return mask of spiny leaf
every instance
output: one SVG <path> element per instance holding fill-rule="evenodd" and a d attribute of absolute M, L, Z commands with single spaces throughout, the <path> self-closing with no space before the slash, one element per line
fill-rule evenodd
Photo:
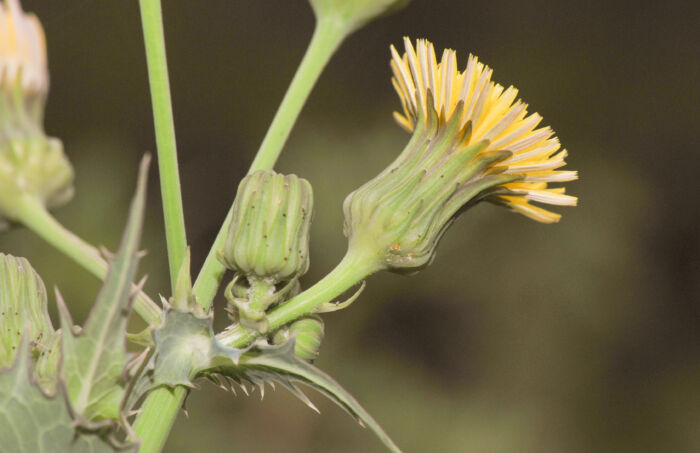
<path fill-rule="evenodd" d="M 213 315 L 205 313 L 193 295 L 190 274 L 190 254 L 188 249 L 179 271 L 175 293 L 169 303 L 163 299 L 163 303 L 166 308 L 163 314 L 161 325 L 153 330 L 153 338 L 155 345 L 155 355 L 150 367 L 153 387 L 164 385 L 172 387 L 179 386 L 194 387 L 193 381 L 199 371 L 211 367 L 211 358 L 215 356 L 219 347 L 213 331 Z M 228 353 L 237 360 L 243 351 L 232 349 Z"/>
<path fill-rule="evenodd" d="M 58 452 L 75 453 L 112 453 L 118 451 L 136 453 L 136 447 L 118 450 L 96 434 L 77 432 L 64 395 L 60 393 L 50 396 L 43 393 L 35 383 L 30 368 L 29 337 L 25 334 L 23 340 L 20 344 L 14 365 L 0 373 L 0 453 L 54 453 Z"/>
<path fill-rule="evenodd" d="M 166 385 L 172 387 L 180 385 L 192 388 L 194 378 L 198 370 L 208 365 L 212 356 L 213 342 L 212 320 L 209 316 L 201 317 L 189 312 L 176 309 L 169 309 L 165 312 L 163 325 L 153 331 L 156 352 L 153 379 L 153 386 Z"/>
<path fill-rule="evenodd" d="M 360 425 L 369 427 L 390 451 L 397 452 L 401 451 L 381 427 L 365 409 L 360 405 L 358 401 L 329 376 L 319 369 L 295 355 L 294 350 L 294 338 L 281 345 L 272 346 L 264 344 L 257 344 L 256 349 L 244 353 L 238 360 L 237 364 L 231 360 L 226 364 L 225 356 L 229 348 L 219 346 L 219 355 L 211 361 L 219 366 L 213 371 L 232 379 L 237 383 L 244 386 L 246 382 L 264 389 L 264 384 L 276 382 L 281 384 L 313 409 L 318 411 L 313 404 L 297 386 L 298 383 L 308 385 L 326 396 L 345 410 L 357 420 Z M 211 374 L 205 371 L 204 375 Z"/>
<path fill-rule="evenodd" d="M 65 305 L 59 302 L 63 333 L 63 372 L 67 392 L 74 411 L 84 419 L 94 421 L 119 419 L 121 403 L 124 397 L 123 375 L 128 359 L 125 341 L 127 320 L 134 296 L 132 285 L 139 256 L 139 246 L 144 213 L 147 171 L 149 158 L 145 158 L 141 165 L 136 193 L 131 205 L 129 218 L 119 251 L 110 261 L 109 271 L 82 332 L 76 333 Z"/>
<path fill-rule="evenodd" d="M 354 417 L 361 425 L 369 427 L 392 453 L 400 450 L 367 411 L 346 391 L 328 375 L 295 355 L 294 338 L 283 344 L 275 346 L 259 343 L 252 348 L 238 349 L 224 346 L 215 338 L 212 327 L 212 317 L 181 310 L 170 308 L 164 313 L 164 322 L 154 333 L 156 353 L 151 365 L 151 374 L 153 386 L 165 385 L 172 387 L 178 386 L 193 387 L 195 378 L 199 376 L 208 378 L 222 387 L 235 391 L 236 384 L 248 395 L 247 385 L 257 386 L 263 393 L 265 384 L 279 383 L 312 408 L 318 410 L 297 385 L 301 383 L 310 386 L 334 401 Z"/>

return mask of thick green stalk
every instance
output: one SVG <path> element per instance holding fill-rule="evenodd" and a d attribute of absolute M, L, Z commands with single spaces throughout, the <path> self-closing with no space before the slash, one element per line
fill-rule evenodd
<path fill-rule="evenodd" d="M 322 20 L 317 25 L 308 48 L 267 132 L 248 173 L 260 170 L 269 170 L 273 168 L 304 104 L 322 71 L 345 36 L 336 23 L 329 20 Z M 227 215 L 195 282 L 193 291 L 202 307 L 208 308 L 218 289 L 226 269 L 217 259 L 217 252 L 223 248 L 233 211 L 229 210 Z"/>
<path fill-rule="evenodd" d="M 134 429 L 141 441 L 139 453 L 156 453 L 161 452 L 181 407 L 188 390 L 185 387 L 179 386 L 172 389 L 165 387 L 160 387 L 150 392 L 142 407 L 134 425 Z"/>
<path fill-rule="evenodd" d="M 160 0 L 140 0 L 141 14 L 153 110 L 159 169 L 159 176 L 161 188 L 171 283 L 174 292 L 177 275 L 184 258 L 187 245 L 177 155 L 174 124 L 169 83 Z"/>
<path fill-rule="evenodd" d="M 313 286 L 268 313 L 269 330 L 272 331 L 300 317 L 313 312 L 316 307 L 333 300 L 368 276 L 381 269 L 380 263 L 372 258 L 348 253 L 338 265 L 328 274 Z M 224 345 L 239 348 L 247 345 L 259 335 L 257 331 L 245 328 L 239 324 L 217 336 Z"/>
<path fill-rule="evenodd" d="M 71 258 L 91 273 L 99 278 L 104 279 L 107 273 L 108 266 L 98 250 L 84 241 L 61 225 L 46 209 L 43 204 L 32 198 L 27 196 L 18 201 L 13 212 L 19 221 L 50 244 Z M 144 293 L 140 290 L 134 303 L 134 309 L 149 325 L 160 318 L 161 308 Z"/>
<path fill-rule="evenodd" d="M 306 53 L 251 166 L 250 172 L 273 167 L 302 108 L 320 74 L 332 55 L 344 38 L 344 34 L 332 22 L 322 21 L 318 23 Z M 150 393 L 145 402 L 143 408 L 134 425 L 137 435 L 143 440 L 139 453 L 156 453 L 161 451 L 186 393 L 183 389 L 178 388 L 173 391 L 160 388 Z M 199 304 L 206 309 L 210 308 L 226 270 L 217 257 L 217 252 L 223 247 L 233 211 L 229 211 L 193 286 L 193 292 Z M 158 0 L 141 0 L 142 11 L 145 3 L 159 3 Z"/>

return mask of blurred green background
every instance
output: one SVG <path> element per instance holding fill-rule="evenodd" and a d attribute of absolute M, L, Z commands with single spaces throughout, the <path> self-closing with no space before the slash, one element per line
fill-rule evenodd
<path fill-rule="evenodd" d="M 494 68 L 496 82 L 518 86 L 524 100 L 552 126 L 570 153 L 569 167 L 580 171 L 581 180 L 567 186 L 580 200 L 580 207 L 565 209 L 561 224 L 542 225 L 487 204 L 472 209 L 446 234 L 433 266 L 413 277 L 380 274 L 370 278 L 365 293 L 350 309 L 326 316 L 326 337 L 318 365 L 342 382 L 408 452 L 700 452 L 700 217 L 697 178 L 699 165 L 700 37 L 697 2 L 415 1 L 406 11 L 371 24 L 345 43 L 320 79 L 276 168 L 309 178 L 315 189 L 317 210 L 312 228 L 312 268 L 304 279 L 308 286 L 333 267 L 345 251 L 341 204 L 345 195 L 377 173 L 399 152 L 409 137 L 392 122 L 391 111 L 399 106 L 390 83 L 388 46 L 405 36 L 430 38 L 438 48 L 455 47 L 463 65 L 470 51 Z M 188 234 L 195 268 L 199 267 L 303 53 L 313 28 L 313 15 L 305 0 L 163 1 Z M 52 86 L 46 117 L 47 132 L 62 139 L 77 172 L 75 199 L 55 215 L 89 242 L 116 248 L 140 156 L 155 147 L 137 0 L 24 0 L 24 7 L 39 14 L 47 32 Z M 340 410 L 317 395 L 311 395 L 323 413 L 319 417 L 283 390 L 237 397 L 206 384 L 188 399 L 189 419 L 182 414 L 167 445 L 166 452 L 382 452 L 381 444 Z M 29 257 L 50 288 L 58 287 L 81 322 L 98 287 L 98 281 L 26 231 L 17 229 L 0 236 L 1 251 Z M 153 295 L 168 291 L 157 177 L 153 172 L 141 271 L 149 276 L 147 290 Z M 225 325 L 221 299 L 216 301 L 220 325 Z"/>

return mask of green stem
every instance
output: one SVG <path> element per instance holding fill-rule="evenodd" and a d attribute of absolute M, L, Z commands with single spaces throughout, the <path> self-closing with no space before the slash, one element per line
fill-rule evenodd
<path fill-rule="evenodd" d="M 141 411 L 134 424 L 134 429 L 141 441 L 139 453 L 156 453 L 161 452 L 181 407 L 188 390 L 185 387 L 179 386 L 172 389 L 165 387 L 160 387 L 150 392 L 141 409 Z"/>
<path fill-rule="evenodd" d="M 277 308 L 268 313 L 269 330 L 272 331 L 300 317 L 313 312 L 316 307 L 323 303 L 331 301 L 365 278 L 381 268 L 372 258 L 348 253 L 336 267 L 315 285 L 286 302 Z M 237 324 L 216 337 L 226 346 L 241 348 L 251 343 L 260 333 Z"/>
<path fill-rule="evenodd" d="M 272 169 L 303 106 L 320 74 L 332 55 L 344 38 L 344 33 L 331 22 L 321 21 L 317 25 L 308 49 L 263 141 L 249 172 L 265 169 Z M 173 392 L 163 389 L 158 389 L 150 393 L 135 423 L 136 434 L 143 440 L 139 453 L 156 453 L 161 451 L 186 393 L 180 387 Z M 218 260 L 217 253 L 223 247 L 233 211 L 229 211 L 193 286 L 193 293 L 202 307 L 206 309 L 210 307 L 217 292 L 226 269 Z M 159 3 L 158 0 L 141 0 L 142 12 L 146 3 Z"/>
<path fill-rule="evenodd" d="M 31 197 L 23 197 L 17 201 L 13 213 L 18 220 L 47 242 L 71 258 L 91 273 L 99 278 L 104 279 L 107 273 L 108 265 L 96 248 L 90 245 L 61 225 L 46 209 L 43 204 Z M 157 304 L 150 299 L 146 294 L 140 291 L 134 302 L 134 309 L 149 325 L 160 318 L 161 311 Z"/>
<path fill-rule="evenodd" d="M 292 81 L 280 105 L 249 170 L 249 174 L 259 170 L 269 170 L 273 168 L 303 106 L 322 71 L 345 36 L 336 23 L 329 21 L 320 21 L 317 25 L 308 48 Z M 232 207 L 228 213 L 195 282 L 193 290 L 199 302 L 206 310 L 215 297 L 226 269 L 217 258 L 217 252 L 223 248 L 232 214 Z"/>
<path fill-rule="evenodd" d="M 162 16 L 160 0 L 140 0 L 141 14 L 153 110 L 163 208 L 171 284 L 174 293 L 178 272 L 183 261 L 187 244 L 178 166 L 174 124 L 167 65 Z"/>
<path fill-rule="evenodd" d="M 322 20 L 317 25 L 308 48 L 277 112 L 251 166 L 251 172 L 261 169 L 272 169 L 312 89 L 325 66 L 342 41 L 345 35 L 344 31 L 334 21 Z"/>

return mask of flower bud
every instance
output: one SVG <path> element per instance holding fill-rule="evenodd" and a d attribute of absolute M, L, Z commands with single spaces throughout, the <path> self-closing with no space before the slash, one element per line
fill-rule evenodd
<path fill-rule="evenodd" d="M 44 283 L 26 259 L 18 258 L 0 253 L 0 368 L 11 365 L 14 360 L 22 335 L 28 335 L 36 352 L 39 354 L 43 351 L 41 345 L 53 341 L 54 331 L 47 310 L 47 297 Z"/>
<path fill-rule="evenodd" d="M 230 301 L 237 309 L 242 321 L 250 320 L 256 323 L 262 320 L 269 305 L 278 303 L 298 289 L 297 279 L 306 272 L 309 266 L 308 247 L 310 225 L 313 205 L 312 190 L 308 181 L 293 175 L 283 175 L 270 171 L 259 171 L 245 177 L 240 184 L 233 208 L 233 214 L 224 248 L 219 255 L 225 266 L 237 274 L 226 293 Z"/>
<path fill-rule="evenodd" d="M 318 357 L 320 346 L 324 336 L 324 324 L 321 318 L 317 316 L 309 316 L 296 320 L 291 324 L 277 331 L 273 337 L 273 344 L 283 344 L 290 339 L 295 337 L 295 354 L 305 360 L 312 361 Z"/>
<path fill-rule="evenodd" d="M 512 87 L 506 89 L 490 81 L 491 70 L 471 55 L 464 73 L 457 70 L 455 51 L 445 50 L 439 64 L 432 43 L 419 39 L 416 51 L 409 40 L 405 39 L 405 54 L 401 57 L 392 46 L 393 84 L 401 99 L 403 113 L 396 113 L 395 117 L 401 126 L 414 134 L 407 146 L 394 162 L 376 177 L 349 195 L 344 202 L 345 232 L 349 239 L 349 253 L 374 259 L 377 267 L 402 272 L 417 270 L 430 263 L 440 238 L 458 214 L 481 199 L 501 204 L 541 222 L 556 222 L 560 216 L 528 203 L 532 201 L 557 205 L 576 205 L 576 198 L 564 194 L 564 188 L 549 188 L 547 183 L 569 181 L 577 178 L 576 171 L 556 171 L 565 164 L 566 150 L 559 151 L 559 142 L 548 127 L 536 129 L 541 117 L 536 114 L 527 115 L 527 105 L 516 100 L 517 90 Z"/>
<path fill-rule="evenodd" d="M 233 208 L 233 215 L 222 257 L 225 264 L 228 268 L 240 274 L 278 283 L 299 277 L 307 271 L 309 264 L 308 250 L 309 234 L 313 203 L 311 187 L 307 180 L 299 178 L 295 175 L 283 175 L 268 171 L 259 171 L 245 177 L 240 184 Z"/>
<path fill-rule="evenodd" d="M 331 20 L 339 26 L 344 27 L 346 35 L 352 33 L 374 19 L 384 15 L 388 15 L 405 7 L 411 0 L 309 0 L 319 21 L 324 20 Z"/>
<path fill-rule="evenodd" d="M 9 0 L 0 6 L 0 224 L 17 219 L 16 205 L 19 198 L 27 196 L 50 208 L 65 203 L 72 195 L 73 170 L 64 153 L 62 145 L 58 139 L 47 137 L 43 129 L 43 115 L 49 82 L 44 34 L 41 25 L 35 16 L 23 12 L 18 0 Z"/>

